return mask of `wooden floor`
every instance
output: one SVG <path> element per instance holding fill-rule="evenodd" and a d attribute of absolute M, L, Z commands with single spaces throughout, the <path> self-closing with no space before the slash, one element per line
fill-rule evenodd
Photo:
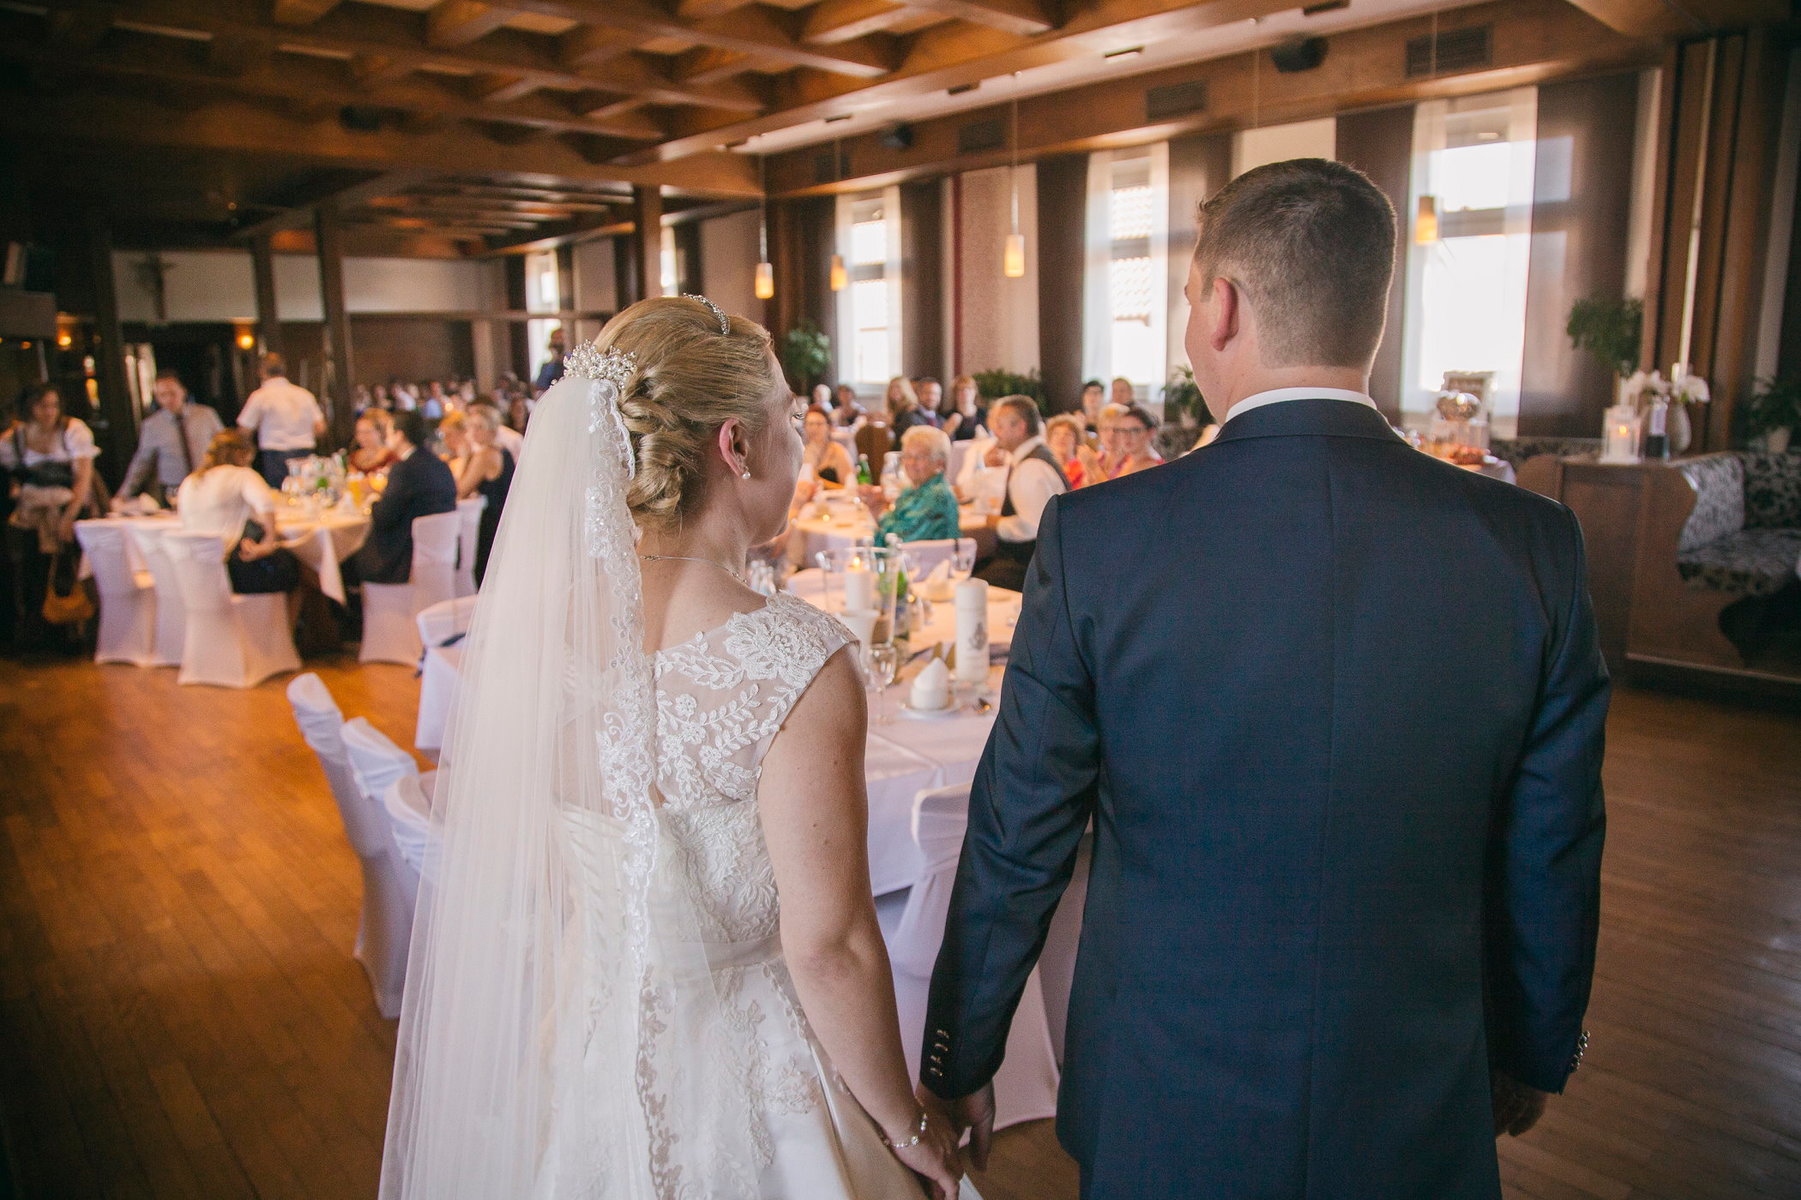
<path fill-rule="evenodd" d="M 279 680 L 247 693 L 176 686 L 173 672 L 74 664 L 30 667 L 0 661 L 0 1101 L 18 1194 L 24 1197 L 203 1196 L 371 1197 L 377 1177 L 395 1027 L 375 1014 L 366 980 L 350 956 L 358 905 L 358 874 L 316 763 L 294 730 Z M 1801 1196 L 1801 716 L 1650 692 L 1621 691 L 1616 698 L 1607 769 L 1611 821 L 1602 940 L 1588 1063 L 1538 1131 L 1502 1147 L 1510 1197 L 1689 1200 Z M 1054 1200 L 1075 1195 L 1074 1173 L 1044 1122 L 1004 1133 L 982 1191 L 992 1200 Z M 362 714 L 408 745 L 417 687 L 407 669 L 340 662 L 319 668 L 347 714 Z"/>

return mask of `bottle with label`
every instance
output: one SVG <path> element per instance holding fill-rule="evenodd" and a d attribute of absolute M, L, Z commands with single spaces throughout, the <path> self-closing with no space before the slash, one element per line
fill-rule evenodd
<path fill-rule="evenodd" d="M 874 481 L 869 460 L 867 455 L 859 455 L 856 472 L 856 481 L 859 486 L 870 486 Z"/>
<path fill-rule="evenodd" d="M 1668 417 L 1668 401 L 1660 398 L 1654 401 L 1649 414 L 1647 432 L 1645 436 L 1644 454 L 1647 459 L 1666 460 L 1669 456 Z"/>

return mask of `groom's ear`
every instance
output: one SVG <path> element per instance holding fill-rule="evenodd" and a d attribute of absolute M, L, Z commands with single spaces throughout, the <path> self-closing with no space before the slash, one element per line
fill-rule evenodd
<path fill-rule="evenodd" d="M 1242 315 L 1241 304 L 1241 295 L 1236 285 L 1224 276 L 1216 275 L 1211 283 L 1212 297 L 1210 328 L 1207 330 L 1208 342 L 1216 352 L 1223 351 L 1229 343 L 1239 335 Z"/>

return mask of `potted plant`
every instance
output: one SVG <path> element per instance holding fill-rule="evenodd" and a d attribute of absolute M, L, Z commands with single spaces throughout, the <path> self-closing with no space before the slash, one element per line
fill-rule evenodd
<path fill-rule="evenodd" d="M 1194 430 L 1211 421 L 1210 412 L 1196 382 L 1190 365 L 1182 364 L 1172 369 L 1169 379 L 1160 390 L 1165 422 L 1173 421 L 1185 429 Z"/>
<path fill-rule="evenodd" d="M 781 339 L 779 355 L 784 372 L 790 385 L 808 394 L 814 386 L 823 381 L 832 364 L 830 337 L 809 319 L 801 319 Z"/>
<path fill-rule="evenodd" d="M 1801 424 L 1801 379 L 1791 377 L 1758 379 L 1757 389 L 1749 399 L 1745 410 L 1744 427 L 1748 438 L 1762 438 L 1765 451 L 1784 454 L 1789 448 L 1792 431 Z"/>
<path fill-rule="evenodd" d="M 1588 297 L 1577 301 L 1572 307 L 1565 330 L 1574 348 L 1591 352 L 1603 361 L 1614 373 L 1617 381 L 1632 375 L 1639 361 L 1643 321 L 1643 302 L 1635 298 Z M 1617 396 L 1617 402 L 1624 402 L 1624 396 Z"/>
<path fill-rule="evenodd" d="M 1043 384 L 1036 369 L 1024 375 L 1001 368 L 995 368 L 985 371 L 977 372 L 972 375 L 984 400 L 993 401 L 1009 395 L 1023 395 L 1032 398 L 1043 409 Z"/>

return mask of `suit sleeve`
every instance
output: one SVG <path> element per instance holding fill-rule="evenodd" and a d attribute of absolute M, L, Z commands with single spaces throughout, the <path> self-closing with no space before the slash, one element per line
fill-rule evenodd
<path fill-rule="evenodd" d="M 1093 812 L 1100 762 L 1091 677 L 1080 652 L 1067 605 L 1057 502 L 1048 505 L 1026 586 L 997 720 L 972 785 L 969 823 L 956 876 L 944 939 L 931 982 L 922 1070 L 924 1084 L 941 1097 L 956 1098 L 978 1090 L 991 1079 L 1001 1062 L 1012 1017 L 1074 867 L 1079 842 Z"/>
<path fill-rule="evenodd" d="M 1573 514 L 1565 510 L 1571 550 L 1570 592 L 1553 642 L 1537 708 L 1514 783 L 1497 816 L 1489 889 L 1489 1027 L 1491 1058 L 1500 1071 L 1543 1091 L 1560 1092 L 1580 1058 L 1582 1026 L 1591 988 L 1599 914 L 1600 869 L 1605 823 L 1601 770 L 1610 687 L 1590 603 L 1580 529 Z"/>
<path fill-rule="evenodd" d="M 387 484 L 378 500 L 371 507 L 369 516 L 373 530 L 386 530 L 399 527 L 403 522 L 410 522 L 408 515 L 412 507 L 410 497 L 414 489 L 413 472 L 405 468 L 406 463 L 397 463 L 390 471 Z M 425 451 L 415 450 L 416 455 Z"/>

